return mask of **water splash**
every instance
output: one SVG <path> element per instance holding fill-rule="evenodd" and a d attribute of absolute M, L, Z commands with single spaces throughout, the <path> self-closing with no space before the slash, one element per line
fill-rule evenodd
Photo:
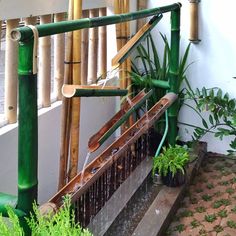
<path fill-rule="evenodd" d="M 84 175 L 85 169 L 86 167 L 91 154 L 89 151 L 86 156 L 84 164 L 83 163 L 83 168 L 81 174 L 81 178 L 80 185 L 83 185 L 84 181 Z"/>

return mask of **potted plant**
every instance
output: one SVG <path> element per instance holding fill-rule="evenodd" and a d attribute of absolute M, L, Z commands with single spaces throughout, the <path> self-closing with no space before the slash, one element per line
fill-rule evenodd
<path fill-rule="evenodd" d="M 169 148 L 164 147 L 162 152 L 159 156 L 155 157 L 154 156 L 153 171 L 153 175 L 157 172 L 161 177 L 163 183 L 168 186 L 171 187 L 176 187 L 181 185 L 185 183 L 186 177 L 186 172 L 185 167 L 189 160 L 189 154 L 186 148 L 183 147 L 178 145 L 174 145 L 176 146 L 169 146 Z"/>

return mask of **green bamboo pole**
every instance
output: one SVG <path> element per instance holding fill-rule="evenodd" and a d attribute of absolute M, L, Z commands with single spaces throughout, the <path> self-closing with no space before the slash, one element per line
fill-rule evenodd
<path fill-rule="evenodd" d="M 51 23 L 42 25 L 37 25 L 36 27 L 39 33 L 39 37 L 42 37 L 62 33 L 86 28 L 90 28 L 108 25 L 115 24 L 127 21 L 130 21 L 159 14 L 177 10 L 180 9 L 181 5 L 179 2 L 174 4 L 156 8 L 142 10 L 140 11 L 129 13 L 117 15 L 100 17 L 92 18 L 86 18 L 78 20 L 68 21 L 64 21 L 55 23 Z M 13 30 L 11 35 L 14 40 L 24 41 L 33 37 L 33 33 L 31 29 L 27 27 L 21 27 Z"/>
<path fill-rule="evenodd" d="M 128 91 L 129 90 L 123 89 L 115 89 L 117 90 L 111 89 L 76 89 L 75 94 L 74 93 L 73 97 L 98 97 L 115 96 L 123 96 L 127 95 Z"/>
<path fill-rule="evenodd" d="M 177 9 L 171 12 L 171 52 L 170 69 L 169 76 L 170 92 L 175 92 L 173 93 L 178 94 L 178 76 L 179 56 L 180 32 L 180 9 Z M 177 125 L 178 105 L 178 99 L 169 109 L 168 113 L 169 123 L 169 144 L 171 145 L 175 145 L 176 141 L 177 133 Z"/>
<path fill-rule="evenodd" d="M 18 145 L 18 200 L 16 208 L 24 212 L 28 215 L 32 208 L 32 204 L 35 200 L 37 203 L 37 193 L 38 181 L 37 177 L 38 171 L 38 130 L 37 107 L 37 74 L 33 75 L 33 49 L 34 39 L 32 38 L 26 43 L 20 42 L 19 47 L 19 63 L 18 67 L 19 83 L 19 122 Z M 22 224 L 26 227 L 26 224 L 24 224 L 24 219 L 21 219 Z"/>

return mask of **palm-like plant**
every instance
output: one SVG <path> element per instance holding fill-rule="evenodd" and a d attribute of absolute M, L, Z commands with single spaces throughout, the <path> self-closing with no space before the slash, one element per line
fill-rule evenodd
<path fill-rule="evenodd" d="M 132 63 L 132 72 L 130 72 L 133 87 L 135 92 L 145 88 L 149 90 L 153 89 L 154 91 L 153 95 L 150 100 L 148 104 L 149 108 L 153 106 L 161 97 L 165 95 L 166 91 L 162 89 L 155 87 L 153 83 L 154 80 L 168 81 L 169 77 L 169 71 L 170 67 L 171 59 L 170 53 L 171 51 L 167 37 L 161 34 L 164 44 L 164 51 L 162 61 L 160 58 L 159 53 L 156 47 L 153 39 L 150 33 L 146 39 L 146 41 L 137 48 L 137 55 Z M 190 48 L 190 43 L 186 49 L 183 56 L 179 62 L 178 77 L 178 86 L 179 96 L 182 97 L 182 92 L 181 88 L 184 80 L 187 84 L 187 87 L 190 87 L 186 77 L 185 73 L 188 67 L 186 65 L 189 52 Z M 136 62 L 141 62 L 142 69 L 140 69 L 136 66 Z"/>

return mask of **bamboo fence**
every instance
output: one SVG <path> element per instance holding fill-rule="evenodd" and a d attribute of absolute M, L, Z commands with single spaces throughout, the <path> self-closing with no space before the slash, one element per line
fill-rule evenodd
<path fill-rule="evenodd" d="M 18 27 L 19 23 L 19 19 L 15 19 L 11 20 L 7 20 L 6 27 L 6 45 L 5 64 L 5 114 L 9 124 L 11 124 L 17 122 L 17 94 L 18 74 L 17 70 L 18 64 L 18 44 L 10 39 L 9 35 L 12 29 Z"/>
<path fill-rule="evenodd" d="M 79 151 L 79 147 L 80 125 L 80 102 L 81 104 L 80 98 L 73 98 L 72 101 L 72 109 L 71 126 L 70 149 L 70 154 L 69 173 L 68 180 L 71 180 L 77 173 L 78 165 Z M 77 84 L 77 85 L 81 84 L 81 32 L 82 31 L 78 30 L 77 31 L 73 31 L 73 42 L 72 49 L 73 47 L 73 52 L 72 59 L 73 57 L 72 66 L 72 78 L 73 84 Z M 82 16 L 82 0 L 74 0 L 74 12 L 73 19 L 80 19 Z"/>
<path fill-rule="evenodd" d="M 54 79 L 55 83 L 54 87 L 56 92 L 57 100 L 62 100 L 62 96 L 61 89 L 63 84 L 64 74 L 64 67 L 65 47 L 65 34 L 58 34 L 54 36 L 54 65 L 55 69 L 54 74 Z M 55 14 L 54 20 L 55 22 L 59 22 L 65 20 L 65 13 L 57 13 L 59 14 Z"/>
<path fill-rule="evenodd" d="M 39 97 L 41 97 L 42 103 L 42 107 L 49 107 L 51 104 L 50 93 L 51 95 L 51 38 L 50 36 L 46 36 L 39 39 L 39 78 L 40 86 L 39 93 Z M 45 16 L 40 16 L 40 24 L 46 24 L 51 22 L 51 15 L 43 15 Z"/>

